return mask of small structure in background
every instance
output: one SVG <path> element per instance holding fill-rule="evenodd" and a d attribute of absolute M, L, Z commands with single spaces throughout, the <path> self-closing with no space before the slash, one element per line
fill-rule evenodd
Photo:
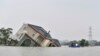
<path fill-rule="evenodd" d="M 16 34 L 17 35 L 15 35 L 18 39 L 17 38 L 18 42 L 17 46 L 28 46 L 41 47 L 60 47 L 61 46 L 58 40 L 56 39 L 52 39 L 51 35 L 48 33 L 50 32 L 48 32 L 42 28 L 42 27 L 30 24 L 24 24 L 19 30 Z"/>

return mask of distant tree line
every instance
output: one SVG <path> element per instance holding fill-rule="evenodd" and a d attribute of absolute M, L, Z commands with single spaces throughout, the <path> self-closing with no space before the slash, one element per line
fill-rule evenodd
<path fill-rule="evenodd" d="M 16 44 L 18 41 L 11 38 L 10 38 L 13 32 L 11 31 L 14 29 L 10 28 L 1 28 L 0 31 L 0 45 L 8 46 L 12 46 L 16 45 Z"/>
<path fill-rule="evenodd" d="M 66 46 L 66 45 L 69 46 L 73 44 L 77 44 L 81 46 L 82 47 L 86 47 L 91 46 L 91 42 L 92 44 L 92 46 L 100 46 L 100 41 L 94 40 L 90 41 L 85 39 L 80 39 L 82 40 L 78 40 L 68 41 L 62 41 L 61 43 L 62 47 L 63 45 Z"/>
<path fill-rule="evenodd" d="M 89 42 L 87 40 L 83 39 L 79 41 L 79 45 L 82 47 L 87 46 L 89 46 Z"/>
<path fill-rule="evenodd" d="M 77 40 L 71 41 L 70 41 L 69 45 L 75 45 L 76 44 L 82 47 L 89 46 L 89 42 L 87 40 L 83 39 L 82 39 L 78 41 Z"/>

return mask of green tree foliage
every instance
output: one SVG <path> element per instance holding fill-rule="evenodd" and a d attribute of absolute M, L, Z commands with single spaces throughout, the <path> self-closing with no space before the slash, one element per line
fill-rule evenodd
<path fill-rule="evenodd" d="M 8 29 L 2 28 L 1 27 L 0 32 L 2 35 L 2 43 L 5 44 L 7 43 L 7 40 L 12 33 L 12 28 L 6 28 Z"/>
<path fill-rule="evenodd" d="M 80 46 L 84 47 L 85 46 L 89 46 L 89 44 L 87 40 L 83 39 L 80 41 L 79 40 Z"/>
<path fill-rule="evenodd" d="M 9 38 L 9 41 L 7 42 L 8 44 L 8 46 L 15 46 L 18 42 L 19 41 Z"/>
<path fill-rule="evenodd" d="M 1 28 L 0 31 L 0 44 L 3 45 L 12 45 L 13 43 L 17 43 L 17 40 L 12 40 L 14 39 L 9 38 L 12 33 L 12 30 L 14 29 L 10 28 L 5 29 L 7 28 Z"/>
<path fill-rule="evenodd" d="M 89 42 L 87 40 L 85 43 L 85 46 L 89 46 Z"/>

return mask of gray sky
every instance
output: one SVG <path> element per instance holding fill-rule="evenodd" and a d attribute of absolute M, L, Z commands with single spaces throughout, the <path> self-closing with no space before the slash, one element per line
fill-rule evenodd
<path fill-rule="evenodd" d="M 23 23 L 30 23 L 32 24 L 41 26 L 48 31 L 50 30 L 51 32 L 52 37 L 55 38 L 59 39 L 60 40 L 74 40 L 74 39 L 78 40 L 82 38 L 84 38 L 88 39 L 89 26 L 92 26 L 93 30 L 93 39 L 95 39 L 100 40 L 100 24 L 99 26 L 100 22 L 100 0 L 0 0 L 0 27 L 12 27 L 14 29 L 14 33 L 21 27 Z"/>

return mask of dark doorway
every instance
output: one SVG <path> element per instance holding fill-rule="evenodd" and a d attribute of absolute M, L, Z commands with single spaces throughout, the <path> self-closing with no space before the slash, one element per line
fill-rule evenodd
<path fill-rule="evenodd" d="M 22 46 L 30 46 L 31 44 L 31 40 L 29 39 L 25 39 L 21 45 Z"/>
<path fill-rule="evenodd" d="M 49 47 L 55 47 L 55 44 L 54 46 L 51 42 L 49 45 Z"/>

